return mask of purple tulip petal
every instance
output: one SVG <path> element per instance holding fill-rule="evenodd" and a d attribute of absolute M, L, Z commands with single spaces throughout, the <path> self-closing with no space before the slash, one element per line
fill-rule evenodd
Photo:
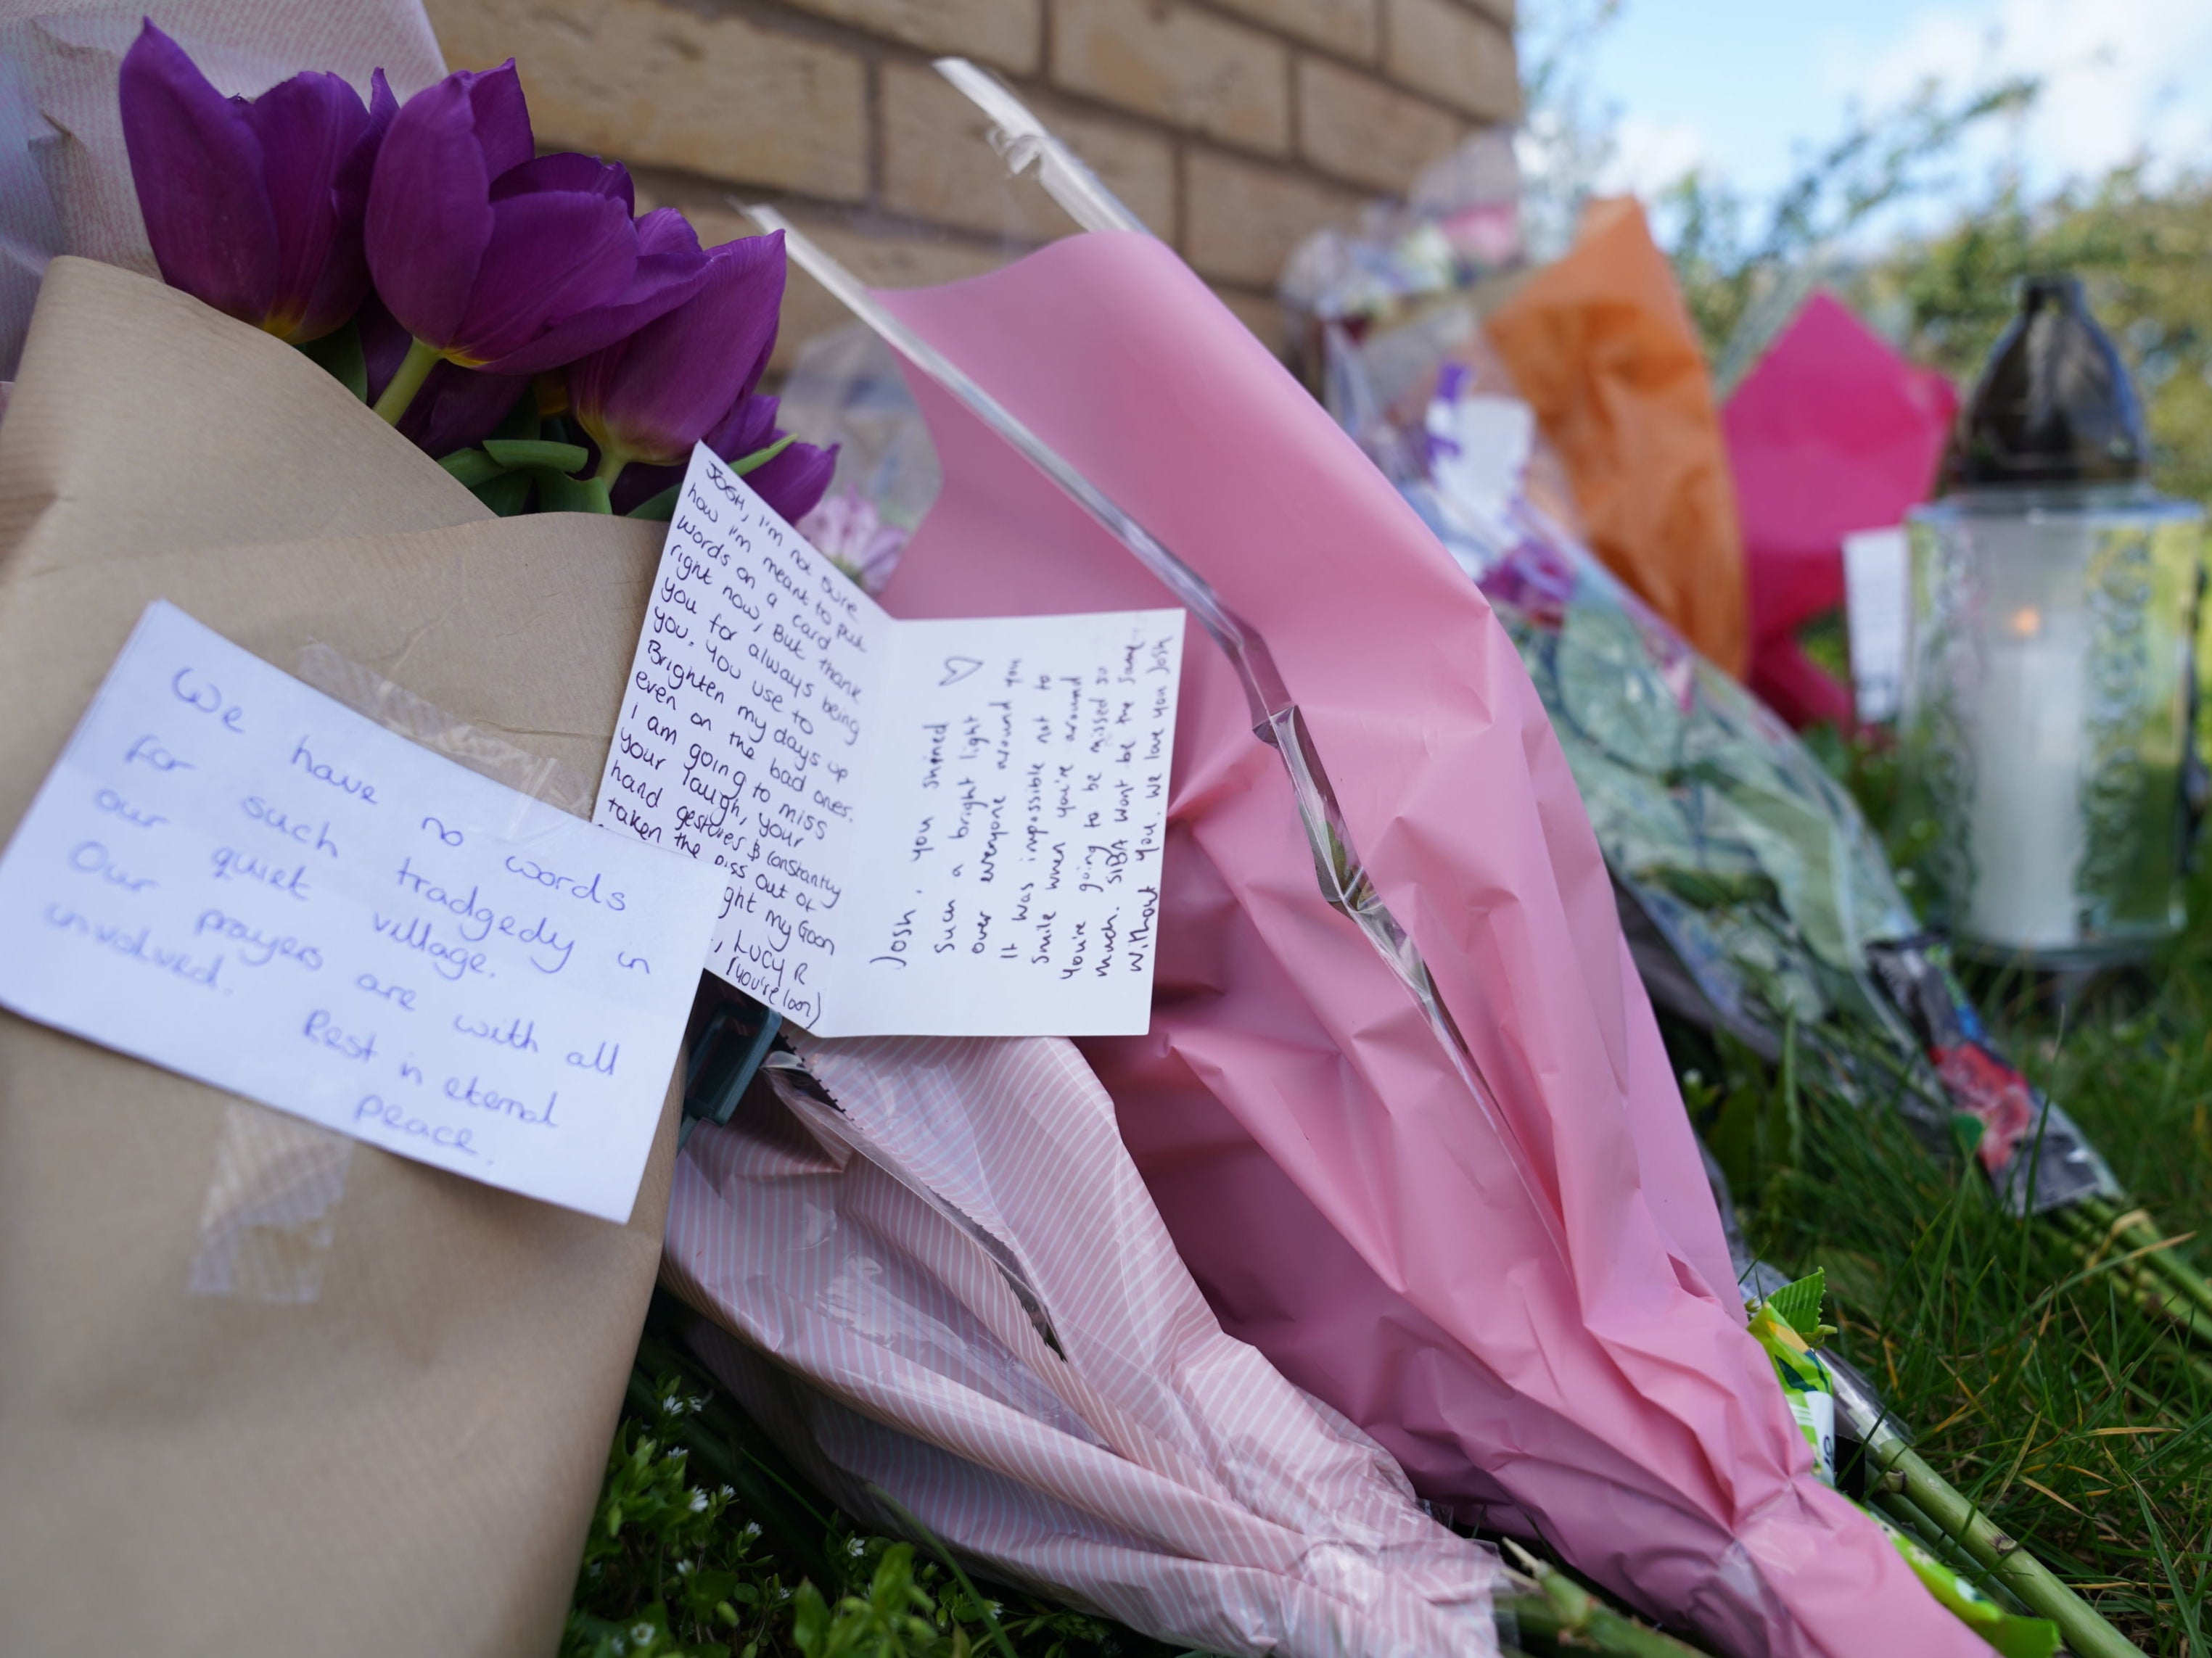
<path fill-rule="evenodd" d="M 587 312 L 623 296 L 635 276 L 637 256 L 629 215 L 622 202 L 604 196 L 546 191 L 495 203 L 495 228 L 477 275 L 477 290 L 456 344 L 471 366 L 480 367 L 533 345 L 548 322 Z M 501 362 L 497 373 L 526 373 L 558 365 L 558 358 L 533 363 L 529 370 Z"/>
<path fill-rule="evenodd" d="M 697 294 L 610 351 L 580 363 L 571 386 L 580 417 L 596 438 L 649 465 L 677 465 L 750 389 L 773 343 L 785 275 L 781 237 L 776 235 L 732 241 L 708 254 L 708 276 Z"/>
<path fill-rule="evenodd" d="M 722 459 L 733 460 L 765 446 L 774 440 L 775 416 L 781 401 L 776 397 L 754 395 L 740 398 L 720 423 L 701 440 Z M 613 510 L 623 514 L 681 481 L 689 459 L 688 452 L 679 463 L 664 467 L 634 464 L 624 469 L 612 492 Z"/>
<path fill-rule="evenodd" d="M 684 468 L 681 465 L 660 467 L 632 465 L 624 469 L 611 491 L 611 502 L 613 513 L 624 515 L 683 480 Z"/>
<path fill-rule="evenodd" d="M 400 423 L 399 430 L 434 459 L 477 445 L 496 428 L 528 388 L 527 377 L 489 374 L 441 362 L 434 367 Z"/>
<path fill-rule="evenodd" d="M 373 291 L 368 297 L 357 316 L 367 377 L 368 401 L 373 404 L 380 398 L 404 359 L 411 340 L 407 330 L 397 321 Z"/>
<path fill-rule="evenodd" d="M 263 148 L 242 108 L 218 94 L 176 43 L 149 21 L 123 58 L 118 88 L 124 136 L 150 246 L 165 281 L 222 311 L 258 325 L 267 313 L 276 290 L 279 255 L 277 227 L 264 184 Z"/>
<path fill-rule="evenodd" d="M 448 79 L 462 83 L 473 112 L 475 133 L 482 149 L 488 176 L 493 179 L 533 158 L 536 146 L 526 101 L 513 58 L 491 71 L 459 72 Z"/>
<path fill-rule="evenodd" d="M 371 126 L 380 141 L 398 112 L 398 102 L 391 88 L 385 71 L 380 66 L 372 70 L 370 98 L 368 103 Z"/>
<path fill-rule="evenodd" d="M 456 74 L 413 96 L 393 118 L 377 159 L 368 196 L 365 232 L 367 258 L 379 294 L 395 317 L 416 337 L 443 349 L 459 340 L 495 222 L 488 194 L 491 178 L 470 94 L 470 76 Z"/>
<path fill-rule="evenodd" d="M 774 439 L 780 398 L 750 395 L 739 398 L 724 418 L 702 439 L 716 455 L 726 461 L 734 461 L 769 444 Z"/>
<path fill-rule="evenodd" d="M 695 229 L 678 210 L 661 207 L 644 215 L 635 222 L 641 260 L 670 256 L 680 260 L 696 259 L 702 255 Z"/>
<path fill-rule="evenodd" d="M 708 270 L 704 258 L 695 256 L 687 261 L 675 256 L 664 255 L 640 261 L 629 287 L 611 303 L 561 319 L 525 347 L 483 365 L 497 372 L 529 374 L 575 361 L 630 334 L 688 300 L 705 282 Z"/>
<path fill-rule="evenodd" d="M 495 203 L 516 195 L 540 191 L 562 191 L 602 195 L 621 201 L 626 213 L 635 211 L 635 189 L 627 168 L 602 161 L 597 158 L 569 151 L 536 157 L 495 178 L 489 197 Z"/>
<path fill-rule="evenodd" d="M 796 441 L 747 475 L 745 480 L 786 522 L 793 525 L 818 505 L 834 475 L 839 445 L 824 448 Z"/>
<path fill-rule="evenodd" d="M 277 280 L 264 326 L 289 340 L 319 338 L 354 313 L 368 288 L 368 274 L 360 250 L 358 206 L 349 215 L 338 187 L 368 124 L 368 116 L 355 90 L 337 76 L 303 72 L 270 88 L 241 112 L 262 143 L 268 196 L 277 230 Z"/>
<path fill-rule="evenodd" d="M 363 241 L 368 192 L 382 143 L 398 107 L 381 68 L 373 70 L 366 124 L 332 182 L 335 222 L 331 249 L 316 287 L 309 295 L 300 338 L 313 338 L 338 326 L 358 312 L 369 295 L 369 280 Z"/>

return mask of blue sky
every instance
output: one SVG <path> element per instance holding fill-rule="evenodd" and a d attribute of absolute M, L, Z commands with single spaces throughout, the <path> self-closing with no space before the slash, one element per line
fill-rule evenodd
<path fill-rule="evenodd" d="M 1852 103 L 1876 109 L 1905 96 L 1930 73 L 1960 88 L 2002 73 L 2029 72 L 2047 77 L 2042 102 L 2024 121 L 1988 133 L 1960 170 L 1962 191 L 2009 161 L 2037 187 L 2098 172 L 2145 148 L 2160 161 L 2212 169 L 2212 0 L 1625 0 L 1622 13 L 1589 58 L 1589 84 L 1597 101 L 1618 106 L 1620 148 L 1608 185 L 1647 189 L 1703 164 L 1754 193 L 1770 190 L 1790 174 L 1793 147 L 1820 143 L 1842 131 Z"/>

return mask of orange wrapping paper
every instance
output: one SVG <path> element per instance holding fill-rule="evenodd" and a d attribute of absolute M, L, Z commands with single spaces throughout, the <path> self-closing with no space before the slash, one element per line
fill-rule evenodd
<path fill-rule="evenodd" d="M 1741 541 L 1725 448 L 1706 366 L 1670 268 L 1633 198 L 1593 202 L 1569 254 L 1540 272 L 1486 321 L 1487 333 L 1567 467 L 1592 548 L 1613 571 L 1711 659 L 1741 677 L 1747 653 L 1747 601 Z"/>

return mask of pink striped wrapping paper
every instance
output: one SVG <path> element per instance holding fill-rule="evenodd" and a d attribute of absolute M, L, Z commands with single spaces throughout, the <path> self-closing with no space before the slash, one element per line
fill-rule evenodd
<path fill-rule="evenodd" d="M 795 1071 L 769 1072 L 788 1114 L 741 1116 L 728 1130 L 702 1125 L 677 1164 L 663 1280 L 710 1321 L 691 1339 L 720 1379 L 824 1491 L 873 1525 L 905 1530 L 879 1489 L 974 1564 L 1164 1639 L 1225 1654 L 1377 1658 L 1495 1652 L 1490 1593 L 1496 1557 L 1428 1518 L 1395 1463 L 1366 1435 L 1285 1381 L 1255 1350 L 1225 1335 L 1179 1258 L 1116 1133 L 1112 1105 L 1073 1047 L 1059 1040 L 876 1039 L 829 1042 L 794 1034 L 794 1046 L 836 1106 L 820 1104 Z"/>

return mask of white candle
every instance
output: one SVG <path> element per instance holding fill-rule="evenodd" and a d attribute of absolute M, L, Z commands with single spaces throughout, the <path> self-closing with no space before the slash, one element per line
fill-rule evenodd
<path fill-rule="evenodd" d="M 2081 808 L 2087 618 L 2078 603 L 2057 604 L 2014 604 L 1988 618 L 1975 728 L 1974 793 L 1970 841 L 1976 871 L 1964 930 L 1978 940 L 2010 949 L 2063 949 L 2081 942 L 2075 880 L 2084 847 Z"/>

